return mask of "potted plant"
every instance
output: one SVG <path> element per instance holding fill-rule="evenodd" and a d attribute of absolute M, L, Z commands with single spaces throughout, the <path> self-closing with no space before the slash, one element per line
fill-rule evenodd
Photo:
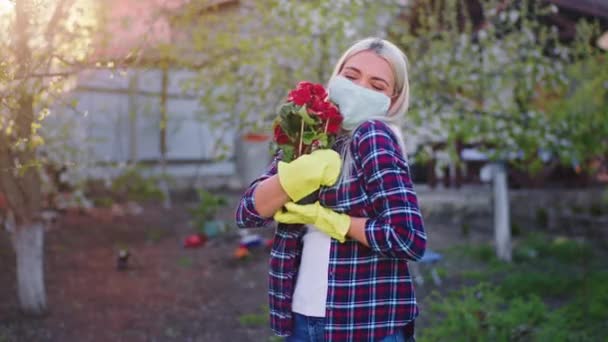
<path fill-rule="evenodd" d="M 219 209 L 227 205 L 227 201 L 223 196 L 215 195 L 210 192 L 203 189 L 198 189 L 199 201 L 198 205 L 190 211 L 193 216 L 195 225 L 199 233 L 206 235 L 207 237 L 211 237 L 215 236 L 224 230 L 225 226 L 224 222 L 216 218 Z"/>

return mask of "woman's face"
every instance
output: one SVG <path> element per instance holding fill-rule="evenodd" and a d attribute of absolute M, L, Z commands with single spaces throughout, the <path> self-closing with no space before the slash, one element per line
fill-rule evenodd
<path fill-rule="evenodd" d="M 338 74 L 350 80 L 356 84 L 372 90 L 380 92 L 386 95 L 393 100 L 395 97 L 395 82 L 393 73 L 389 63 L 382 57 L 371 51 L 367 50 L 358 53 L 350 57 L 346 60 L 342 69 Z"/>

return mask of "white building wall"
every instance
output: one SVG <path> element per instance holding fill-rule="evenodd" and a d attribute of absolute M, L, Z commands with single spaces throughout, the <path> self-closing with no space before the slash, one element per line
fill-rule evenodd
<path fill-rule="evenodd" d="M 91 70 L 83 73 L 79 79 L 77 87 L 72 91 L 70 102 L 76 103 L 75 111 L 64 106 L 54 110 L 62 115 L 52 115 L 53 124 L 72 122 L 71 127 L 84 131 L 78 133 L 86 137 L 86 143 L 95 161 L 125 163 L 131 161 L 133 152 L 136 161 L 160 160 L 160 110 L 161 74 L 160 70 L 130 70 L 121 73 L 102 70 Z M 170 71 L 167 106 L 168 113 L 167 132 L 167 158 L 169 162 L 168 174 L 173 177 L 202 178 L 213 176 L 228 178 L 237 178 L 234 162 L 236 128 L 216 128 L 211 125 L 200 108 L 197 97 L 184 95 L 179 80 L 192 75 L 184 71 Z M 129 90 L 129 83 L 133 78 L 135 84 Z M 220 155 L 226 156 L 223 160 L 217 160 Z"/>

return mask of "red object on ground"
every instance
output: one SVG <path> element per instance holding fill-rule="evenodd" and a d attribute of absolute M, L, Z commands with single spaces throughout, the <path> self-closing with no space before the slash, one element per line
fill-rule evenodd
<path fill-rule="evenodd" d="M 252 133 L 248 133 L 243 136 L 243 138 L 245 141 L 256 142 L 262 142 L 266 141 L 270 139 L 270 136 L 266 134 L 260 134 Z"/>
<path fill-rule="evenodd" d="M 246 247 L 240 246 L 235 250 L 234 255 L 234 257 L 237 259 L 243 259 L 249 256 L 250 255 L 249 251 Z"/>
<path fill-rule="evenodd" d="M 184 247 L 189 248 L 193 248 L 202 246 L 206 241 L 206 237 L 200 234 L 195 234 L 187 237 L 184 241 Z"/>

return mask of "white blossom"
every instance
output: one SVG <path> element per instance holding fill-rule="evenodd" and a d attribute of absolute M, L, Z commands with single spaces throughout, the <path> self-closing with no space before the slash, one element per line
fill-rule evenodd
<path fill-rule="evenodd" d="M 515 23 L 518 19 L 519 18 L 519 14 L 518 11 L 514 10 L 511 10 L 509 13 L 509 20 L 511 23 Z"/>

